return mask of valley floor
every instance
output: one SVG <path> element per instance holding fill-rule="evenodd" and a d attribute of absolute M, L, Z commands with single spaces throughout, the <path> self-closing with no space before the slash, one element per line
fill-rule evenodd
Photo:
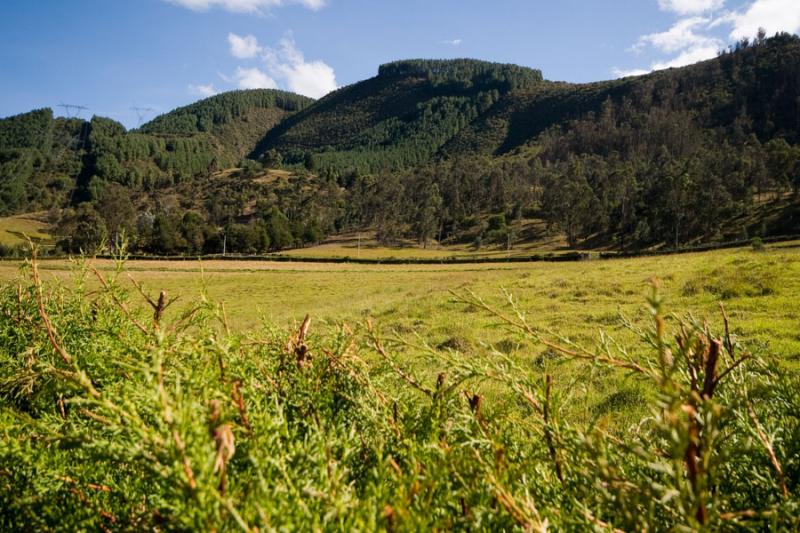
<path fill-rule="evenodd" d="M 542 348 L 525 345 L 517 336 L 495 326 L 497 321 L 458 304 L 450 291 L 470 290 L 499 307 L 506 303 L 504 290 L 514 297 L 532 325 L 551 331 L 553 335 L 589 344 L 596 342 L 600 329 L 619 337 L 623 341 L 633 341 L 633 334 L 621 325 L 620 312 L 642 326 L 648 323 L 645 299 L 649 292 L 649 279 L 658 278 L 668 310 L 709 320 L 715 328 L 721 325 L 720 302 L 724 304 L 736 334 L 747 340 L 751 349 L 773 354 L 789 366 L 800 366 L 800 243 L 782 243 L 760 252 L 746 248 L 667 256 L 560 263 L 425 265 L 364 265 L 321 263 L 234 261 L 129 261 L 126 271 L 153 293 L 163 289 L 181 298 L 174 307 L 188 306 L 205 289 L 210 299 L 224 302 L 232 328 L 247 332 L 265 323 L 286 326 L 310 314 L 316 323 L 360 323 L 369 316 L 386 331 L 395 331 L 406 337 L 420 336 L 435 346 L 456 349 L 468 355 L 488 343 L 505 352 L 533 358 Z M 40 262 L 44 277 L 68 278 L 73 265 L 67 260 L 44 261 Z M 9 281 L 19 275 L 18 262 L 0 262 L 0 280 Z M 99 260 L 94 263 L 102 270 L 111 270 L 112 262 Z M 412 359 L 414 349 L 403 349 Z M 125 276 L 121 283 L 131 285 Z"/>

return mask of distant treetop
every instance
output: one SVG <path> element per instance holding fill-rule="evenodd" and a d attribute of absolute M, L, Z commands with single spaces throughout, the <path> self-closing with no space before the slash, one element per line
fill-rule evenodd
<path fill-rule="evenodd" d="M 535 85 L 543 81 L 542 71 L 512 64 L 504 64 L 468 59 L 438 60 L 428 60 L 416 59 L 393 62 L 379 66 L 379 76 L 385 77 L 396 76 L 421 76 L 427 78 L 434 86 L 452 84 L 459 84 L 467 88 L 475 87 L 482 88 L 492 87 L 510 90 Z"/>
<path fill-rule="evenodd" d="M 314 102 L 311 98 L 288 92 L 270 89 L 253 89 L 232 91 L 213 96 L 157 117 L 140 128 L 143 133 L 186 135 L 210 131 L 212 127 L 230 122 L 252 108 L 276 108 L 291 112 L 302 110 Z"/>

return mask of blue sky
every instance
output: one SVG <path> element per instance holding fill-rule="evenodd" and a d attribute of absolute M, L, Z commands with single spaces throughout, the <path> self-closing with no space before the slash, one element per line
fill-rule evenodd
<path fill-rule="evenodd" d="M 599 80 L 694 62 L 714 56 L 718 50 L 764 26 L 770 34 L 779 31 L 800 32 L 800 0 L 379 0 L 3 0 L 0 22 L 0 117 L 40 107 L 56 107 L 60 102 L 89 106 L 87 114 L 110 116 L 134 128 L 140 119 L 131 107 L 154 108 L 147 118 L 215 93 L 238 88 L 275 87 L 318 97 L 332 89 L 376 75 L 378 65 L 395 59 L 469 57 L 541 68 L 547 79 L 580 82 Z"/>

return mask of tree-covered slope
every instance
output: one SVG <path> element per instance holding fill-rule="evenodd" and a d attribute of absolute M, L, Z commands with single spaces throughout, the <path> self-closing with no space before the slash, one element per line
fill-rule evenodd
<path fill-rule="evenodd" d="M 207 133 L 214 137 L 225 151 L 240 158 L 250 153 L 267 132 L 286 117 L 309 106 L 314 100 L 297 94 L 272 89 L 256 89 L 233 91 L 217 95 L 167 113 L 156 118 L 139 129 L 142 134 L 190 136 L 202 133 Z"/>
<path fill-rule="evenodd" d="M 86 130 L 84 121 L 73 119 L 54 118 L 51 109 L 41 109 L 0 120 L 0 214 L 4 215 L 45 208 L 60 202 L 73 187 L 81 166 L 79 138 Z"/>
<path fill-rule="evenodd" d="M 428 161 L 460 130 L 491 107 L 510 91 L 540 84 L 543 79 L 539 71 L 522 67 L 471 60 L 432 61 L 412 60 L 392 63 L 380 67 L 378 76 L 336 91 L 284 122 L 269 133 L 253 155 L 259 156 L 270 149 L 278 150 L 291 161 L 302 161 L 311 157 L 319 167 L 356 168 L 363 171 L 416 165 Z"/>
<path fill-rule="evenodd" d="M 55 118 L 51 109 L 41 109 L 0 120 L 0 215 L 61 206 L 71 197 L 73 203 L 93 198 L 106 183 L 119 183 L 133 190 L 150 190 L 210 175 L 218 170 L 234 166 L 253 149 L 266 132 L 286 117 L 312 103 L 311 99 L 282 91 L 266 90 L 232 91 L 209 98 L 158 117 L 138 130 L 126 131 L 123 125 L 104 117 L 94 117 L 90 120 Z"/>
<path fill-rule="evenodd" d="M 441 156 L 500 155 L 529 144 L 536 144 L 538 136 L 554 127 L 566 132 L 575 120 L 599 120 L 601 109 L 607 102 L 645 112 L 657 108 L 666 113 L 687 113 L 694 124 L 709 132 L 721 131 L 726 135 L 754 134 L 763 142 L 777 136 L 793 143 L 800 139 L 800 105 L 796 99 L 800 89 L 800 38 L 785 34 L 751 43 L 742 43 L 717 58 L 679 69 L 670 69 L 639 77 L 585 84 L 542 81 L 540 72 L 516 66 L 468 60 L 438 61 L 401 61 L 382 66 L 377 77 L 341 89 L 278 125 L 265 137 L 253 155 L 257 158 L 271 148 L 280 151 L 289 161 L 300 162 L 311 157 L 317 166 L 342 170 L 348 168 L 370 171 L 416 166 Z"/>
<path fill-rule="evenodd" d="M 57 119 L 46 109 L 0 120 L 0 215 L 70 206 L 75 219 L 97 223 L 92 209 L 109 214 L 106 228 L 117 228 L 113 210 L 104 210 L 104 198 L 126 196 L 175 222 L 187 215 L 186 236 L 197 228 L 195 217 L 215 228 L 251 223 L 253 217 L 292 229 L 270 237 L 272 243 L 317 243 L 321 234 L 373 227 L 383 243 L 413 236 L 425 245 L 430 239 L 512 245 L 524 217 L 545 220 L 548 232 L 561 232 L 572 246 L 613 246 L 625 249 L 800 233 L 800 37 L 782 34 L 740 43 L 711 60 L 686 67 L 618 80 L 581 84 L 544 81 L 539 70 L 472 60 L 401 61 L 381 66 L 377 76 L 339 90 L 318 101 L 278 91 L 264 90 L 228 92 L 173 111 L 131 132 L 112 120 L 96 117 L 90 121 Z M 144 219 L 147 249 L 167 251 L 203 248 L 161 245 L 173 231 Z M 281 188 L 265 177 L 283 163 L 300 178 Z M 215 190 L 216 180 L 232 167 L 243 167 L 241 178 Z M 241 160 L 245 154 L 262 162 Z M 250 187 L 260 179 L 266 187 Z"/>
<path fill-rule="evenodd" d="M 534 141 L 544 130 L 556 126 L 569 131 L 571 120 L 600 120 L 602 107 L 607 101 L 618 107 L 645 112 L 657 107 L 666 113 L 688 113 L 694 124 L 710 132 L 719 131 L 733 137 L 753 133 L 763 142 L 775 137 L 782 137 L 792 144 L 800 140 L 800 38 L 783 34 L 770 39 L 762 39 L 754 43 L 742 43 L 717 58 L 678 69 L 663 70 L 644 76 L 587 84 L 547 83 L 510 92 L 482 116 L 471 123 L 450 141 L 442 152 L 448 155 L 460 155 L 466 153 L 502 154 Z M 644 124 L 633 124 L 633 128 L 644 134 Z"/>

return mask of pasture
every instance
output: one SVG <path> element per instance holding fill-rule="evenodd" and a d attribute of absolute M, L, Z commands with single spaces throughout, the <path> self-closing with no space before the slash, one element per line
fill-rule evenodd
<path fill-rule="evenodd" d="M 211 261 L 129 261 L 122 271 L 112 261 L 88 260 L 88 269 L 64 260 L 42 260 L 31 285 L 31 269 L 9 261 L 0 263 L 0 279 L 6 282 L 1 301 L 0 451 L 0 519 L 6 524 L 59 524 L 66 505 L 71 529 L 151 528 L 257 531 L 310 523 L 320 530 L 514 529 L 546 529 L 548 522 L 569 529 L 641 529 L 669 523 L 687 528 L 780 524 L 777 529 L 795 529 L 797 371 L 799 360 L 800 249 L 791 242 L 760 251 L 745 249 L 632 259 L 489 265 L 372 265 Z M 160 310 L 158 291 L 181 297 L 164 315 L 149 308 L 133 280 Z M 198 320 L 182 321 L 183 311 L 204 300 Z M 508 328 L 500 316 L 525 321 L 531 328 Z M 656 277 L 661 299 L 646 303 Z M 723 322 L 720 301 L 730 317 L 730 335 Z M 741 366 L 743 349 L 751 350 L 754 360 Z M 691 473 L 700 460 L 709 469 Z"/>
<path fill-rule="evenodd" d="M 558 336 L 590 342 L 600 329 L 626 336 L 618 318 L 621 313 L 635 320 L 645 319 L 644 306 L 651 279 L 657 279 L 669 310 L 679 314 L 690 313 L 715 325 L 720 325 L 719 302 L 723 303 L 739 335 L 783 358 L 787 363 L 800 362 L 800 337 L 797 328 L 800 317 L 800 247 L 796 242 L 768 246 L 763 252 L 748 248 L 640 258 L 554 263 L 423 265 L 370 265 L 252 261 L 130 261 L 125 265 L 128 274 L 154 292 L 164 290 L 188 304 L 205 291 L 210 300 L 224 303 L 232 328 L 242 333 L 267 323 L 284 327 L 310 314 L 317 323 L 358 322 L 370 317 L 386 329 L 419 335 L 433 342 L 472 348 L 481 344 L 505 341 L 504 331 L 490 327 L 492 321 L 477 313 L 467 312 L 455 301 L 450 291 L 470 290 L 493 304 L 503 305 L 504 291 L 513 296 L 531 323 Z M 43 276 L 67 280 L 76 266 L 66 260 L 41 260 Z M 0 262 L 0 280 L 7 281 L 18 276 L 19 262 Z M 115 268 L 110 260 L 89 260 L 103 272 Z"/>

